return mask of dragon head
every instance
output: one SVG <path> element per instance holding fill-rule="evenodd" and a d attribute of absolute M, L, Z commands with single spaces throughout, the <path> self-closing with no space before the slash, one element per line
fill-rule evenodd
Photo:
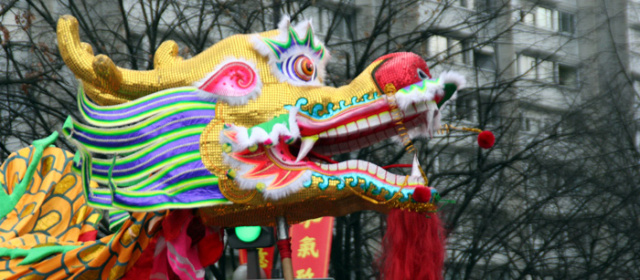
<path fill-rule="evenodd" d="M 353 152 L 390 138 L 406 145 L 411 137 L 430 136 L 440 127 L 440 109 L 464 84 L 464 78 L 454 73 L 444 73 L 434 80 L 425 61 L 414 53 L 394 53 L 378 58 L 347 85 L 337 88 L 325 86 L 325 66 L 331 54 L 315 36 L 309 22 L 292 25 L 286 17 L 276 30 L 255 34 L 229 36 L 188 61 L 177 56 L 177 45 L 173 42 L 162 43 L 155 56 L 155 70 L 135 71 L 119 68 L 105 55 L 94 56 L 87 44 L 80 43 L 75 18 L 67 16 L 59 20 L 58 37 L 61 53 L 67 64 L 83 83 L 78 99 L 80 111 L 92 127 L 69 120 L 62 131 L 77 144 L 81 155 L 77 167 L 87 181 L 94 180 L 108 187 L 98 188 L 86 187 L 89 202 L 96 206 L 137 210 L 151 210 L 161 208 L 199 207 L 201 213 L 210 223 L 228 226 L 273 224 L 276 216 L 285 215 L 292 222 L 328 215 L 337 216 L 360 210 L 369 209 L 385 212 L 395 208 L 419 212 L 433 212 L 438 198 L 436 190 L 428 186 L 416 160 L 411 175 L 396 175 L 373 163 L 355 159 L 333 163 L 330 156 Z M 104 157 L 91 157 L 96 153 L 111 155 Z M 142 202 L 140 196 L 153 197 Z"/>

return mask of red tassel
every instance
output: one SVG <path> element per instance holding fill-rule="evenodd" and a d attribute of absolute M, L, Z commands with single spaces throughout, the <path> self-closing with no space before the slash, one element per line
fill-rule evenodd
<path fill-rule="evenodd" d="M 156 236 L 150 240 L 147 246 L 143 251 L 141 255 L 132 267 L 126 273 L 121 280 L 129 280 L 150 279 L 151 271 L 153 264 L 154 253 L 156 246 L 158 237 Z"/>
<path fill-rule="evenodd" d="M 223 253 L 224 249 L 224 244 L 222 236 L 224 236 L 224 232 L 221 230 L 218 231 L 214 230 L 206 230 L 206 233 L 202 239 L 197 243 L 198 249 L 198 255 L 202 266 L 204 267 L 212 265 L 218 261 L 221 257 Z"/>
<path fill-rule="evenodd" d="M 381 275 L 381 279 L 388 280 L 404 280 L 408 279 L 437 280 L 443 279 L 443 269 L 445 253 L 445 238 L 441 221 L 436 213 L 430 213 L 426 218 L 424 214 L 395 209 L 389 213 L 387 220 L 387 231 L 383 239 L 383 254 L 377 262 Z"/>

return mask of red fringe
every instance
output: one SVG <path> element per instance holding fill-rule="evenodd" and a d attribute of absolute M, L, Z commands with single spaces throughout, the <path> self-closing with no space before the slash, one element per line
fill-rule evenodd
<path fill-rule="evenodd" d="M 380 278 L 386 280 L 404 280 L 408 279 L 437 280 L 443 279 L 443 269 L 445 253 L 445 240 L 444 231 L 440 219 L 436 213 L 430 213 L 427 218 L 424 214 L 394 209 L 389 214 L 387 220 L 387 231 L 383 239 L 383 254 L 377 261 L 377 265 L 380 270 Z"/>
<path fill-rule="evenodd" d="M 150 279 L 151 269 L 153 265 L 154 256 L 154 252 L 157 244 L 158 236 L 154 236 L 149 242 L 147 246 L 143 251 L 141 255 L 132 267 L 126 273 L 121 280 L 131 280 Z"/>

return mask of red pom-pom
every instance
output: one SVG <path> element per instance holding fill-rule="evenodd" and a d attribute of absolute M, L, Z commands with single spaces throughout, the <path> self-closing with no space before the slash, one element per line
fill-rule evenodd
<path fill-rule="evenodd" d="M 488 149 L 492 147 L 493 146 L 495 142 L 495 138 L 494 134 L 490 131 L 482 131 L 478 136 L 477 141 L 479 146 L 484 149 Z"/>
<path fill-rule="evenodd" d="M 427 202 L 430 200 L 431 196 L 431 192 L 428 188 L 424 187 L 418 187 L 414 189 L 413 198 L 416 202 Z"/>

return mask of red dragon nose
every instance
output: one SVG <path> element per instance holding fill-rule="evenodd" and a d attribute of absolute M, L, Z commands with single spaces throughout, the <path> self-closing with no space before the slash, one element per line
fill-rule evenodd
<path fill-rule="evenodd" d="M 384 60 L 373 72 L 373 76 L 380 89 L 383 90 L 386 85 L 390 83 L 394 85 L 396 89 L 400 89 L 423 80 L 431 77 L 427 64 L 421 57 L 413 53 L 407 52 L 403 52 L 399 53 L 394 53 L 383 56 L 377 59 L 376 61 Z"/>

